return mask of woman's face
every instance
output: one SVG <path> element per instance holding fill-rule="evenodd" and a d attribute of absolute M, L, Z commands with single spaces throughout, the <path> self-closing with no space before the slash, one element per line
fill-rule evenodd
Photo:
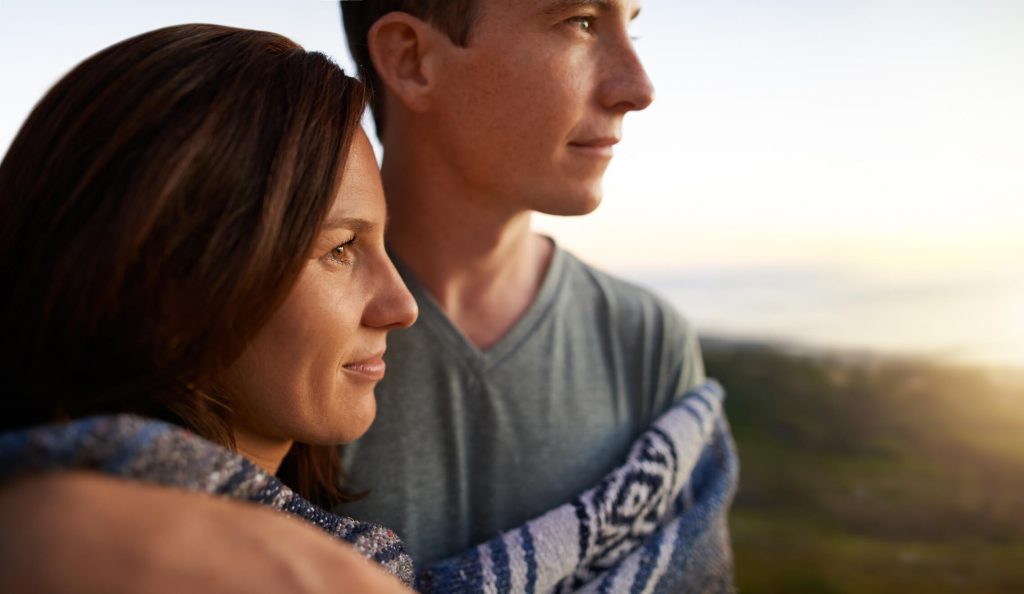
<path fill-rule="evenodd" d="M 277 466 L 293 440 L 318 445 L 338 444 L 354 440 L 365 432 L 376 415 L 374 388 L 385 373 L 383 357 L 388 330 L 410 326 L 417 316 L 417 306 L 385 253 L 383 240 L 386 206 L 374 154 L 363 131 L 357 131 L 337 195 L 296 284 L 285 301 L 219 382 L 228 391 L 235 414 L 233 425 L 239 450 L 266 467 Z"/>

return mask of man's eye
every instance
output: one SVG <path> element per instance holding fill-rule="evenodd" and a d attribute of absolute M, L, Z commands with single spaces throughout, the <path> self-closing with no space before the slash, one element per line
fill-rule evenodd
<path fill-rule="evenodd" d="M 569 23 L 580 30 L 587 33 L 591 33 L 595 22 L 596 18 L 591 16 L 577 16 L 579 17 L 574 17 L 568 20 Z"/>

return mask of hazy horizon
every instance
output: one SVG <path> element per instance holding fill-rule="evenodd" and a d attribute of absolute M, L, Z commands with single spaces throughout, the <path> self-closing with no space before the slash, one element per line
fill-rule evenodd
<path fill-rule="evenodd" d="M 1024 371 L 1024 347 L 1019 339 L 1024 330 L 1021 308 L 1024 301 L 1024 282 L 1001 276 L 944 277 L 940 275 L 904 280 L 821 267 L 764 267 L 645 271 L 618 270 L 619 275 L 655 290 L 691 319 L 702 336 L 791 346 L 800 350 L 816 350 L 920 358 L 941 362 L 996 367 L 1009 366 Z"/>

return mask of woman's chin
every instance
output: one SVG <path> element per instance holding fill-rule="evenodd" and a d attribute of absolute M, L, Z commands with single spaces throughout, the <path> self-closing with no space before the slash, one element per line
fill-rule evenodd
<path fill-rule="evenodd" d="M 376 399 L 372 391 L 365 396 L 360 397 L 356 405 L 346 410 L 338 422 L 332 424 L 326 435 L 318 436 L 316 442 L 320 445 L 337 445 L 349 443 L 360 438 L 368 431 L 376 416 Z"/>

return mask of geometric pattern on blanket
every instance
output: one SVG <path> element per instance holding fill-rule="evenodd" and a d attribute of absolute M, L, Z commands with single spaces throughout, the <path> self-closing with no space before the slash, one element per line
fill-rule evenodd
<path fill-rule="evenodd" d="M 330 534 L 353 545 L 355 549 L 409 585 L 413 583 L 413 563 L 396 534 L 389 529 L 328 512 L 304 499 L 274 477 L 242 456 L 175 425 L 131 415 L 113 415 L 93 417 L 0 434 L 0 483 L 28 474 L 69 470 L 91 470 L 118 477 L 159 485 L 203 492 L 256 503 L 302 518 Z"/>
<path fill-rule="evenodd" d="M 462 554 L 425 567 L 416 578 L 419 592 L 443 594 L 470 592 L 500 593 L 569 592 L 619 593 L 662 592 L 733 592 L 732 560 L 725 518 L 738 481 L 738 462 L 729 429 L 721 410 L 725 391 L 711 379 L 685 395 L 635 440 L 625 461 L 598 484 L 567 503 Z"/>

